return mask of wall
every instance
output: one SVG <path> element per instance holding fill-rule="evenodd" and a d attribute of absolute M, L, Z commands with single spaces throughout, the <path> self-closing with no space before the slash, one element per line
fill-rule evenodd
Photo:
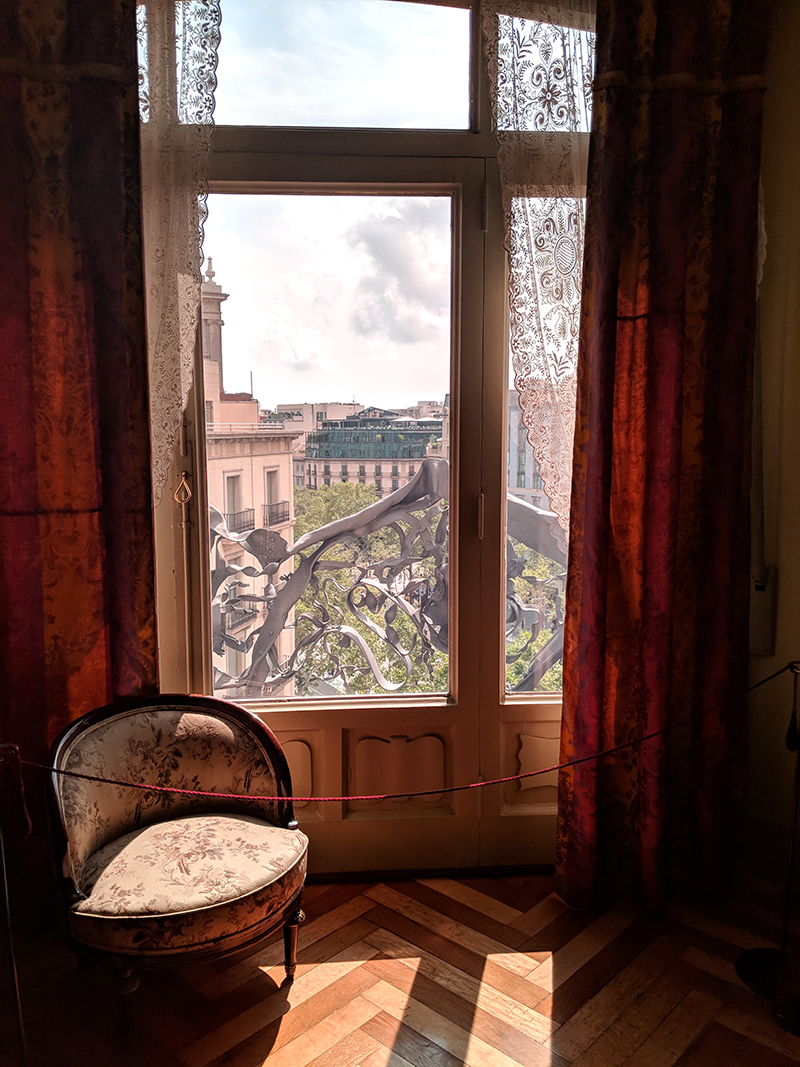
<path fill-rule="evenodd" d="M 234 431 L 248 425 L 258 428 L 259 422 L 259 403 L 257 399 L 245 399 L 233 400 L 220 398 L 215 402 L 214 411 L 214 426 L 221 432 Z M 208 366 L 208 361 L 204 361 L 204 366 Z"/>
<path fill-rule="evenodd" d="M 800 4 L 795 0 L 776 0 L 768 63 L 762 170 L 767 238 L 767 255 L 761 292 L 761 320 L 766 563 L 777 566 L 778 578 L 775 656 L 751 659 L 751 682 L 758 681 L 800 655 L 800 120 Z M 774 879 L 784 877 L 791 809 L 794 760 L 783 744 L 790 712 L 792 681 L 788 674 L 755 693 L 751 698 L 746 867 Z"/>
<path fill-rule="evenodd" d="M 292 448 L 294 434 L 277 431 L 255 429 L 253 433 L 210 433 L 207 440 L 207 466 L 209 501 L 224 513 L 226 508 L 224 474 L 241 472 L 242 509 L 254 508 L 257 527 L 262 523 L 262 507 L 266 503 L 265 486 L 265 470 L 277 471 L 277 501 L 288 501 L 293 522 L 292 497 Z M 280 529 L 281 536 L 291 537 L 291 530 Z"/>
<path fill-rule="evenodd" d="M 294 431 L 313 432 L 317 430 L 319 421 L 317 417 L 318 412 L 324 419 L 342 419 L 363 409 L 363 405 L 359 403 L 320 402 L 312 404 L 308 403 L 296 404 L 285 403 L 277 405 L 276 410 L 279 414 L 285 411 L 300 412 L 300 416 L 285 422 L 286 427 Z"/>

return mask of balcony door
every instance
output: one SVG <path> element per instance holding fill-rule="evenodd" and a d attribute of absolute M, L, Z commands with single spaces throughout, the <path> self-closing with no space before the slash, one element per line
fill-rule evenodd
<path fill-rule="evenodd" d="M 212 526 L 212 691 L 260 710 L 284 744 L 299 794 L 368 795 L 431 790 L 422 798 L 298 805 L 298 818 L 314 839 L 318 862 L 333 869 L 347 853 L 351 866 L 470 866 L 478 862 L 478 812 L 473 799 L 436 791 L 480 775 L 477 700 L 455 697 L 457 662 L 452 637 L 458 629 L 451 575 L 459 555 L 457 463 L 444 446 L 459 415 L 458 383 L 467 364 L 478 380 L 482 347 L 479 339 L 465 354 L 457 340 L 464 303 L 461 258 L 464 184 L 437 187 L 316 191 L 211 192 L 205 244 L 215 266 L 204 287 L 222 287 L 225 314 L 219 342 L 220 372 L 229 394 L 259 401 L 261 446 L 234 426 L 215 430 L 214 447 L 244 471 L 225 480 L 226 501 L 214 499 L 219 483 L 209 478 L 209 504 L 226 519 Z M 291 487 L 289 536 L 277 537 L 271 525 L 279 498 L 279 469 L 263 468 L 264 515 L 246 495 L 258 474 L 250 469 L 269 441 L 288 463 L 317 464 L 328 475 L 313 487 Z M 475 227 L 470 336 L 480 339 L 483 239 Z M 299 410 L 309 400 L 317 411 L 313 425 L 300 429 L 280 412 Z M 253 515 L 251 530 L 231 522 L 233 513 Z M 478 483 L 477 455 L 470 459 L 470 482 Z M 476 208 L 482 181 L 466 193 Z M 399 465 L 415 473 L 399 481 Z"/>
<path fill-rule="evenodd" d="M 239 516 L 243 509 L 242 504 L 241 474 L 227 474 L 225 477 L 225 511 L 229 524 L 237 525 L 239 521 Z"/>
<path fill-rule="evenodd" d="M 481 70 L 477 20 L 457 5 L 375 2 L 380 30 L 395 7 L 401 19 L 385 43 L 399 41 L 414 17 L 448 20 L 439 44 L 428 57 L 434 76 L 463 48 L 461 72 L 448 71 L 446 83 L 460 86 L 460 114 L 420 120 L 418 111 L 442 94 L 422 86 L 419 45 L 434 33 L 416 31 L 407 93 L 396 94 L 397 77 L 387 98 L 416 105 L 408 116 L 334 118 L 353 128 L 323 128 L 318 96 L 308 119 L 267 117 L 222 106 L 226 69 L 221 56 L 217 119 L 242 125 L 217 125 L 204 249 L 213 262 L 203 287 L 223 313 L 220 405 L 253 418 L 217 418 L 208 434 L 208 471 L 242 467 L 240 513 L 254 517 L 234 530 L 220 480 L 205 482 L 203 373 L 214 361 L 200 358 L 180 471 L 194 467 L 191 525 L 163 521 L 160 536 L 191 546 L 185 601 L 186 666 L 183 674 L 162 657 L 162 686 L 201 688 L 241 701 L 264 718 L 285 746 L 296 795 L 334 797 L 398 793 L 393 799 L 301 803 L 296 814 L 311 839 L 310 864 L 316 872 L 435 869 L 548 862 L 554 854 L 555 786 L 540 780 L 452 792 L 447 789 L 543 767 L 557 744 L 561 694 L 546 690 L 544 647 L 556 652 L 560 569 L 540 562 L 542 520 L 531 464 L 515 424 L 510 457 L 506 268 L 497 164 Z M 271 491 L 267 470 L 280 470 L 280 493 L 289 508 L 283 525 L 270 525 Z M 251 26 L 236 34 L 237 0 L 227 0 L 228 39 L 249 47 Z M 282 20 L 298 4 L 263 4 Z M 256 106 L 265 94 L 241 93 L 242 107 Z M 373 31 L 366 35 L 373 61 L 378 41 Z M 179 581 L 182 569 L 165 567 L 168 580 Z M 359 92 L 358 103 L 372 106 L 374 94 Z M 507 485 L 524 492 L 507 505 Z M 331 38 L 305 34 L 303 46 Z"/>

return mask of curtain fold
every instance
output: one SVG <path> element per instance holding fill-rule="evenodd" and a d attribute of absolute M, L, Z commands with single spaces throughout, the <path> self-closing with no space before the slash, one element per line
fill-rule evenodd
<path fill-rule="evenodd" d="M 578 338 L 584 234 L 584 201 L 591 109 L 591 84 L 594 56 L 594 7 L 585 0 L 482 0 L 482 17 L 494 131 L 497 141 L 504 210 L 505 244 L 508 253 L 510 344 L 514 382 L 529 442 L 558 525 L 553 531 L 565 554 L 569 517 Z"/>
<path fill-rule="evenodd" d="M 560 774 L 557 885 L 568 902 L 582 905 L 611 894 L 630 890 L 657 904 L 670 891 L 718 892 L 729 874 L 736 834 L 735 809 L 746 703 L 750 548 L 749 496 L 760 132 L 769 0 L 644 0 L 634 8 L 622 0 L 599 0 L 593 134 L 590 154 L 565 637 L 565 683 L 561 759 L 574 759 L 691 720 L 609 759 L 584 763 Z"/>
<path fill-rule="evenodd" d="M 137 0 L 137 25 L 141 126 L 142 204 L 149 365 L 150 371 L 153 490 L 155 503 L 159 504 L 169 475 L 192 382 L 200 303 L 202 240 L 213 133 L 213 113 L 221 14 L 219 0 Z"/>
<path fill-rule="evenodd" d="M 155 689 L 156 663 L 149 435 L 140 230 L 139 150 L 134 0 L 52 0 L 39 4 L 10 0 L 0 7 L 0 170 L 4 199 L 0 230 L 4 291 L 0 309 L 0 341 L 4 363 L 0 384 L 0 705 L 0 739 L 19 744 L 25 758 L 42 759 L 53 736 L 70 720 L 115 696 Z"/>

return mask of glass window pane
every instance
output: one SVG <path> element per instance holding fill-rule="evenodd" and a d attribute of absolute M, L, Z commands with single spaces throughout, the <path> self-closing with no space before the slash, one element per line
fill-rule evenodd
<path fill-rule="evenodd" d="M 512 387 L 508 393 L 507 527 L 506 552 L 506 690 L 511 693 L 539 691 L 560 691 L 562 687 L 564 600 L 566 577 L 566 556 L 556 517 L 549 509 L 549 503 L 523 422 L 516 390 Z"/>
<path fill-rule="evenodd" d="M 222 36 L 219 52 L 215 114 L 217 124 L 322 127 L 465 129 L 469 127 L 470 14 L 468 10 L 392 0 L 242 0 L 223 0 Z"/>
<path fill-rule="evenodd" d="M 206 435 L 212 534 L 212 626 L 216 693 L 236 698 L 449 691 L 447 566 L 448 553 L 451 236 L 452 201 L 446 196 L 260 196 L 212 194 L 204 246 L 212 255 L 203 285 L 203 359 L 205 393 L 217 414 Z"/>

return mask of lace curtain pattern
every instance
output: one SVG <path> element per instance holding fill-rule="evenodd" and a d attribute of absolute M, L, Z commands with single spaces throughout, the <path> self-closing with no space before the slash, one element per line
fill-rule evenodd
<path fill-rule="evenodd" d="M 220 37 L 220 0 L 140 0 L 137 9 L 137 34 L 139 49 L 139 95 L 141 132 L 143 226 L 150 388 L 153 482 L 154 503 L 158 503 L 163 495 L 191 384 L 200 300 L 203 225 L 212 139 L 217 50 Z"/>
<path fill-rule="evenodd" d="M 515 384 L 528 437 L 564 541 L 568 527 L 575 410 L 577 357 L 584 230 L 584 195 L 591 111 L 591 86 L 594 61 L 593 17 L 586 2 L 567 0 L 550 4 L 523 0 L 486 0 L 483 6 L 483 27 L 502 186 L 509 270 L 510 341 Z"/>

